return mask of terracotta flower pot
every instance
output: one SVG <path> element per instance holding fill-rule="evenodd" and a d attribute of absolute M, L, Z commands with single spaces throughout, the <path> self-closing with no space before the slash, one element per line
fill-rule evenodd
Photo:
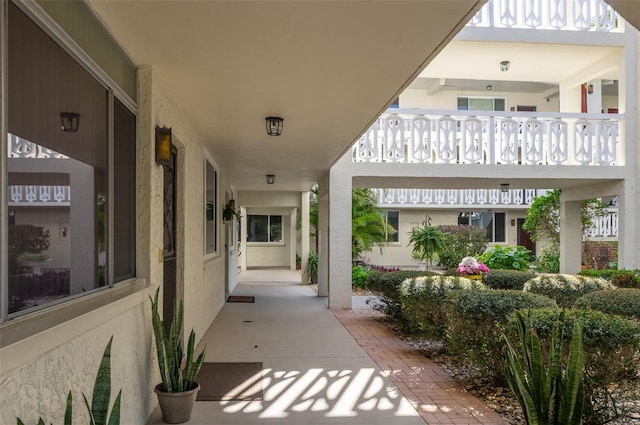
<path fill-rule="evenodd" d="M 163 385 L 159 384 L 153 389 L 157 395 L 161 410 L 164 423 L 175 424 L 183 423 L 190 420 L 191 415 L 198 391 L 200 390 L 200 385 L 196 383 L 197 387 L 189 391 L 172 393 L 163 391 Z"/>

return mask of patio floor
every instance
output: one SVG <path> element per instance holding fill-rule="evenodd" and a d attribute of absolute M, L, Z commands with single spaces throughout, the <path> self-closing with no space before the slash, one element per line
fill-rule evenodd
<path fill-rule="evenodd" d="M 226 303 L 200 344 L 207 344 L 206 362 L 263 362 L 263 369 L 260 378 L 264 396 L 261 400 L 225 401 L 197 401 L 189 424 L 319 424 L 405 425 L 442 424 L 507 424 L 504 420 L 454 382 L 436 365 L 395 337 L 376 317 L 377 313 L 367 309 L 360 299 L 354 299 L 355 310 L 331 311 L 326 308 L 326 300 L 318 297 L 308 286 L 300 284 L 300 272 L 285 270 L 250 270 L 240 274 L 239 283 L 232 295 L 255 296 L 255 303 Z M 147 424 L 152 425 L 163 423 L 157 407 Z"/>

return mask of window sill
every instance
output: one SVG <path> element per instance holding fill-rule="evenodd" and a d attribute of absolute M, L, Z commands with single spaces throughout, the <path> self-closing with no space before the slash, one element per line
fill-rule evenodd
<path fill-rule="evenodd" d="M 119 284 L 111 288 L 17 318 L 8 321 L 0 325 L 0 359 L 0 374 L 33 360 L 43 353 L 87 332 L 113 318 L 149 300 L 150 287 L 144 279 L 137 279 Z"/>
<path fill-rule="evenodd" d="M 250 247 L 281 247 L 285 246 L 285 242 L 247 242 L 247 246 Z"/>

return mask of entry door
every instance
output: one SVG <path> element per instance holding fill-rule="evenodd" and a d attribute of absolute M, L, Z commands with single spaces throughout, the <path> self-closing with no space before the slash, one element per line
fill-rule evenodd
<path fill-rule="evenodd" d="M 173 316 L 175 303 L 177 296 L 177 263 L 176 240 L 176 189 L 177 185 L 176 178 L 176 149 L 172 145 L 170 164 L 164 167 L 163 204 L 163 225 L 164 229 L 163 246 L 163 319 L 168 332 Z"/>
<path fill-rule="evenodd" d="M 522 228 L 522 227 L 526 219 L 520 218 L 517 221 L 518 232 L 517 243 L 518 246 L 522 246 L 531 251 L 531 256 L 534 256 L 536 247 L 534 242 L 531 239 L 529 233 Z"/>

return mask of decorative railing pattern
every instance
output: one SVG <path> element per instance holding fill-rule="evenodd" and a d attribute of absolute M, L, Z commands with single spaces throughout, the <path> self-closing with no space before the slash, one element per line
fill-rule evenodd
<path fill-rule="evenodd" d="M 622 30 L 617 12 L 603 0 L 491 0 L 481 9 L 467 25 L 473 27 L 514 28 L 564 30 L 603 32 L 613 32 Z"/>
<path fill-rule="evenodd" d="M 12 134 L 8 134 L 8 158 L 45 158 L 68 159 L 68 157 L 53 150 L 44 147 L 28 140 L 19 137 Z"/>
<path fill-rule="evenodd" d="M 467 164 L 577 165 L 589 166 L 610 165 L 619 165 L 617 156 L 620 149 L 619 124 L 622 114 L 595 114 L 555 113 L 544 116 L 529 112 L 505 112 L 463 111 L 399 110 L 395 113 L 382 115 L 353 146 L 353 162 L 371 162 Z"/>
<path fill-rule="evenodd" d="M 517 207 L 528 208 L 536 196 L 542 196 L 548 191 L 544 189 L 511 189 L 506 192 L 502 192 L 498 189 L 373 189 L 378 197 L 378 205 L 385 208 L 394 207 L 415 207 L 432 208 L 436 207 L 449 208 L 480 208 L 485 209 L 489 207 Z M 590 239 L 605 238 L 616 238 L 618 234 L 618 208 L 609 208 L 606 215 L 596 219 L 593 227 L 587 230 L 587 235 Z"/>
<path fill-rule="evenodd" d="M 598 217 L 595 221 L 594 226 L 587 230 L 586 233 L 589 239 L 602 238 L 616 238 L 618 235 L 618 208 L 609 208 L 607 214 L 601 217 Z"/>
<path fill-rule="evenodd" d="M 11 185 L 9 188 L 10 203 L 69 203 L 71 199 L 70 186 L 54 186 L 32 185 Z"/>
<path fill-rule="evenodd" d="M 395 189 L 375 189 L 378 196 L 378 202 L 379 206 L 395 205 L 454 206 L 481 206 L 485 208 L 490 205 L 530 206 L 536 196 L 544 195 L 548 190 L 526 189 L 511 189 L 506 192 L 502 192 L 498 189 Z"/>

